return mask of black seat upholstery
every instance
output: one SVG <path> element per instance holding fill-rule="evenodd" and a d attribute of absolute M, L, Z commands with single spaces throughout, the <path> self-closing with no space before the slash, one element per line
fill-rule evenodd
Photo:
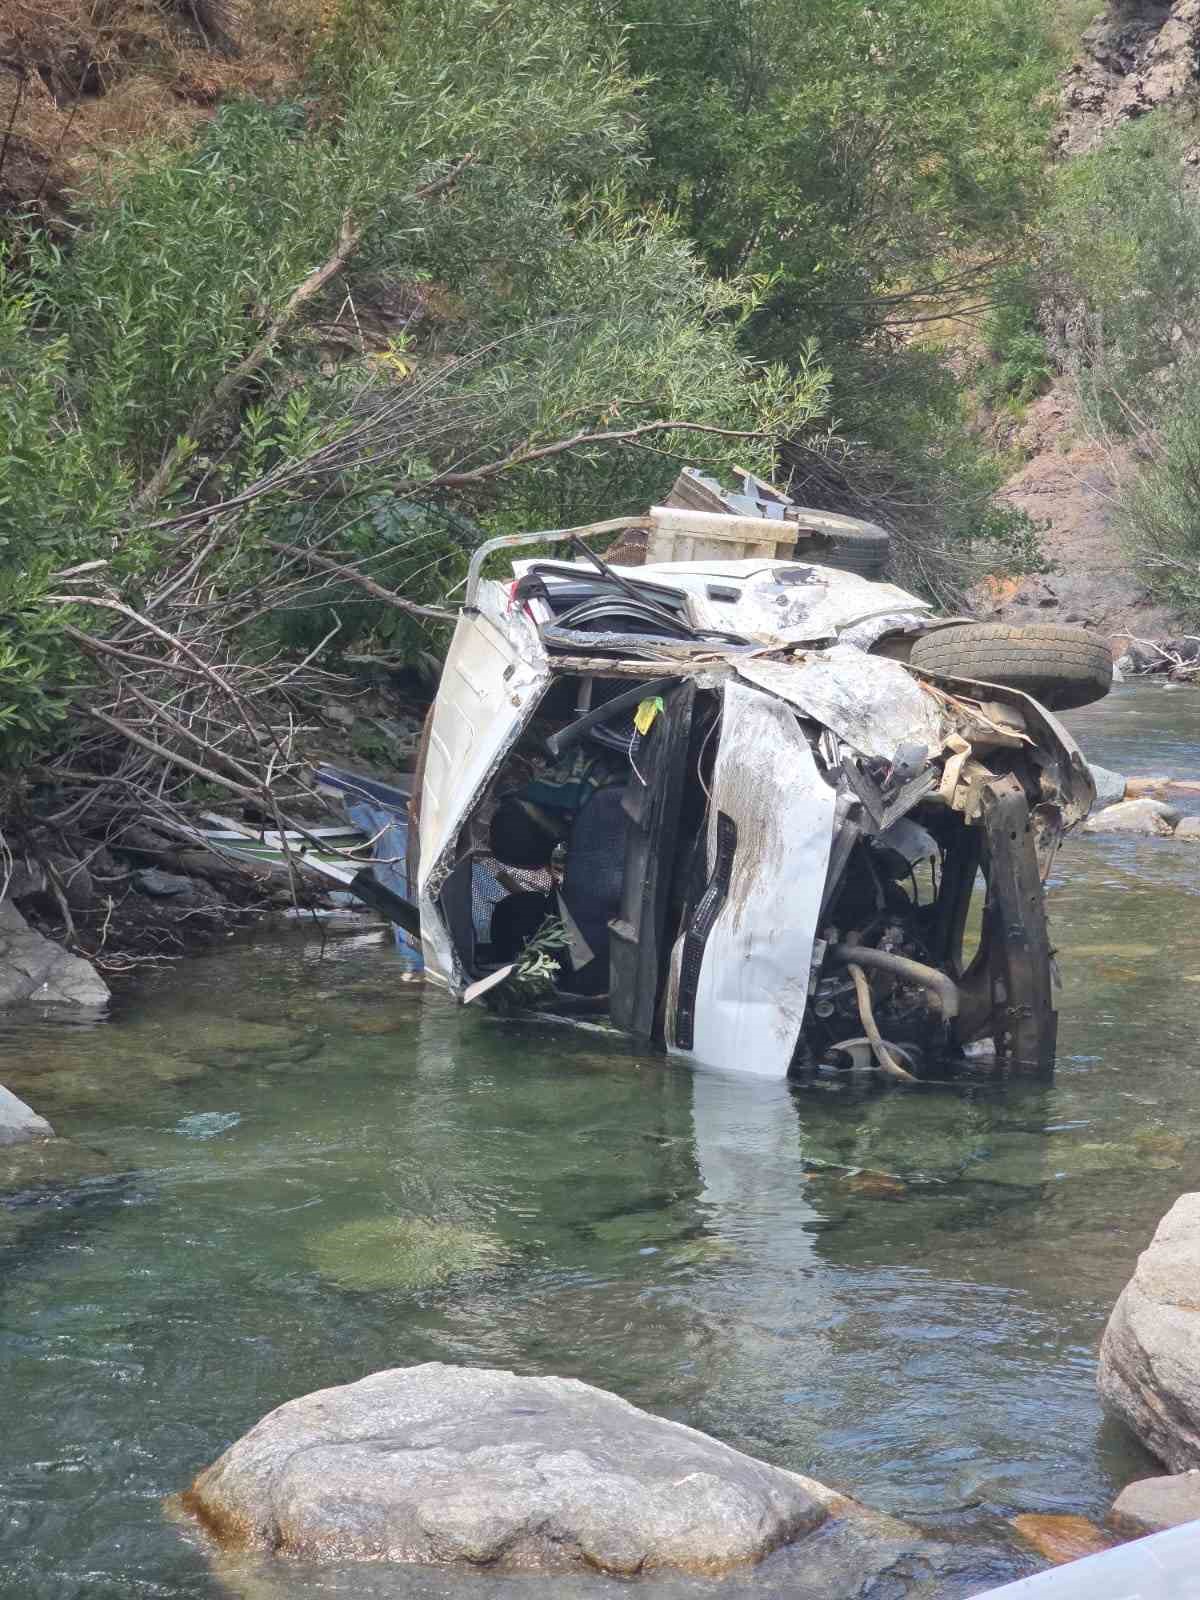
<path fill-rule="evenodd" d="M 571 975 L 569 986 L 575 993 L 595 995 L 607 992 L 609 985 L 609 921 L 619 913 L 625 860 L 625 845 L 629 820 L 623 808 L 624 786 L 611 786 L 597 790 L 575 817 L 567 843 L 567 855 L 561 899 L 580 934 L 595 955 L 592 960 Z"/>

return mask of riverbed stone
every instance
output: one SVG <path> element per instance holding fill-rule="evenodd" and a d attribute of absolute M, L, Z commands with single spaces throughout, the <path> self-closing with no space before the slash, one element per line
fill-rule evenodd
<path fill-rule="evenodd" d="M 31 1107 L 0 1084 L 0 1147 L 22 1144 L 34 1140 L 50 1139 L 55 1135 L 50 1123 L 34 1111 Z"/>
<path fill-rule="evenodd" d="M 58 946 L 33 929 L 11 900 L 0 901 L 0 1007 L 31 1000 L 37 1003 L 94 1006 L 106 1004 L 110 991 L 90 963 Z"/>
<path fill-rule="evenodd" d="M 1028 1513 L 1011 1518 L 1011 1526 L 1028 1544 L 1047 1560 L 1057 1566 L 1108 1550 L 1118 1541 L 1081 1515 Z"/>
<path fill-rule="evenodd" d="M 1127 780 L 1125 775 L 1115 772 L 1091 762 L 1089 766 L 1096 792 L 1095 812 L 1125 800 Z"/>
<path fill-rule="evenodd" d="M 1104 1401 L 1125 1420 L 1149 1450 L 1176 1473 L 1200 1466 L 1200 1193 L 1184 1194 L 1164 1217 L 1117 1302 L 1102 1339 L 1097 1383 Z"/>
<path fill-rule="evenodd" d="M 625 1576 L 660 1570 L 716 1575 L 753 1562 L 821 1525 L 835 1496 L 814 1481 L 756 1460 L 686 1426 L 653 1416 L 611 1394 L 576 1380 L 429 1363 L 381 1371 L 354 1383 L 309 1394 L 276 1408 L 199 1476 L 182 1503 L 222 1545 L 322 1561 L 381 1561 L 525 1571 L 598 1571 Z"/>
<path fill-rule="evenodd" d="M 1090 833 L 1123 833 L 1147 836 L 1167 836 L 1173 832 L 1181 814 L 1178 809 L 1162 801 L 1146 798 L 1141 798 L 1107 806 L 1102 810 L 1092 815 L 1084 825 L 1084 831 Z"/>
<path fill-rule="evenodd" d="M 1188 816 L 1183 818 L 1177 826 L 1174 833 L 1175 838 L 1193 843 L 1200 844 L 1200 817 Z"/>
<path fill-rule="evenodd" d="M 1129 1484 L 1116 1499 L 1109 1514 L 1110 1525 L 1125 1537 L 1139 1537 L 1200 1519 L 1200 1467 L 1182 1473 L 1141 1479 Z"/>
<path fill-rule="evenodd" d="M 511 1260 L 512 1252 L 502 1239 L 480 1230 L 445 1221 L 385 1214 L 351 1220 L 319 1233 L 310 1243 L 309 1254 L 321 1275 L 340 1288 L 365 1292 L 393 1289 L 421 1290 L 436 1287 L 462 1274 L 493 1269 Z"/>
<path fill-rule="evenodd" d="M 66 1195 L 82 1196 L 97 1190 L 97 1186 L 115 1181 L 119 1175 L 111 1159 L 102 1153 L 67 1139 L 54 1137 L 35 1139 L 25 1143 L 0 1147 L 0 1209 L 35 1206 L 51 1198 L 60 1201 Z"/>

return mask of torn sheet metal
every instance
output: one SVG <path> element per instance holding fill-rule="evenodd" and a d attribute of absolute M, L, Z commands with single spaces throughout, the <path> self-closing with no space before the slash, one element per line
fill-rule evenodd
<path fill-rule="evenodd" d="M 420 812 L 420 866 L 418 885 L 423 943 L 426 947 L 427 971 L 446 982 L 453 981 L 459 964 L 436 899 L 452 865 L 459 834 L 487 784 L 532 717 L 550 680 L 549 667 L 533 624 L 510 606 L 506 587 L 486 581 L 477 589 L 477 614 L 460 616 L 443 672 L 430 729 Z"/>
<path fill-rule="evenodd" d="M 927 693 L 903 665 L 884 657 L 870 656 L 850 645 L 838 645 L 793 662 L 763 659 L 740 659 L 735 663 L 739 677 L 784 700 L 810 718 L 831 729 L 852 750 L 869 758 L 890 760 L 902 743 L 920 744 L 934 754 L 943 742 L 943 714 L 935 697 Z"/>
<path fill-rule="evenodd" d="M 787 705 L 733 681 L 725 688 L 721 735 L 713 772 L 708 823 L 708 873 L 715 875 L 719 860 L 718 832 L 733 830 L 728 882 L 711 923 L 706 921 L 699 950 L 694 949 L 697 924 L 705 919 L 704 899 L 674 949 L 667 1007 L 668 1043 L 672 1049 L 706 1065 L 761 1076 L 783 1077 L 788 1069 L 805 1015 L 812 948 L 828 868 L 836 794 L 820 775 L 808 744 Z M 690 1040 L 680 1022 L 684 1003 L 691 1010 Z M 698 960 L 698 978 L 688 979 L 686 957 Z"/>
<path fill-rule="evenodd" d="M 1043 800 L 1061 808 L 1063 828 L 1068 829 L 1085 820 L 1095 802 L 1095 786 L 1090 769 L 1074 739 L 1060 721 L 1034 698 L 1016 689 L 961 677 L 927 673 L 919 669 L 909 668 L 918 679 L 926 679 L 940 690 L 983 704 L 994 702 L 1019 710 L 1026 731 L 1034 743 L 1028 758 L 1038 770 Z"/>

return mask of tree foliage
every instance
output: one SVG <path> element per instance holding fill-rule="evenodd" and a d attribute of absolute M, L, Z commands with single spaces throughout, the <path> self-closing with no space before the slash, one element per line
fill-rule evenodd
<path fill-rule="evenodd" d="M 723 274 L 749 272 L 770 280 L 754 321 L 756 348 L 785 356 L 810 333 L 829 348 L 929 315 L 936 302 L 960 302 L 983 282 L 992 262 L 1019 242 L 1039 197 L 1054 57 L 1041 0 L 897 0 L 885 6 L 864 6 L 860 0 L 817 0 L 801 13 L 779 0 L 621 0 L 634 71 L 650 79 L 640 93 L 653 157 L 642 186 L 675 206 L 712 267 Z"/>
<path fill-rule="evenodd" d="M 855 0 L 817 0 L 801 12 L 778 0 L 619 0 L 652 157 L 642 173 L 639 193 L 673 208 L 717 275 L 750 274 L 760 286 L 758 304 L 742 327 L 741 345 L 756 357 L 790 362 L 814 340 L 831 369 L 831 421 L 842 442 L 837 473 L 817 475 L 835 509 L 866 508 L 897 535 L 905 576 L 946 594 L 995 563 L 1029 563 L 1033 541 L 1028 519 L 993 506 L 1003 466 L 968 426 L 962 369 L 947 350 L 996 303 L 1003 275 L 1028 256 L 1030 229 L 1045 191 L 1045 150 L 1058 57 L 1045 0 L 904 0 L 872 7 Z M 1025 368 L 1035 353 L 1028 340 L 1016 355 Z M 1038 380 L 1009 373 L 1019 387 Z"/>
<path fill-rule="evenodd" d="M 1174 374 L 1196 355 L 1200 320 L 1200 209 L 1196 207 L 1193 175 L 1186 161 L 1191 142 L 1184 126 L 1162 111 L 1122 127 L 1100 150 L 1063 168 L 1044 232 L 1042 259 L 1044 301 L 1062 361 L 1078 378 L 1086 396 L 1108 423 L 1122 429 L 1125 404 L 1139 408 L 1142 399 L 1174 388 Z"/>
<path fill-rule="evenodd" d="M 101 561 L 108 597 L 135 604 L 161 587 L 201 526 L 220 555 L 206 606 L 224 606 L 219 648 L 261 658 L 312 633 L 288 617 L 341 604 L 336 633 L 349 639 L 379 607 L 345 622 L 346 593 L 303 564 L 282 605 L 259 605 L 256 588 L 278 572 L 280 547 L 340 550 L 419 603 L 440 598 L 465 568 L 473 520 L 501 528 L 643 509 L 685 459 L 769 465 L 774 439 L 803 428 L 824 408 L 826 375 L 813 357 L 784 368 L 751 359 L 737 337 L 758 299 L 746 278 L 713 279 L 674 220 L 633 200 L 641 142 L 619 39 L 597 51 L 586 14 L 533 0 L 497 5 L 471 0 L 348 0 L 321 41 L 308 96 L 290 104 L 234 103 L 221 107 L 193 149 L 138 151 L 78 216 L 71 246 L 27 232 L 0 280 L 0 415 L 5 421 L 0 531 L 21 581 L 1 600 L 15 657 L 0 669 L 18 723 L 32 731 L 67 700 L 42 688 L 88 677 L 96 660 L 79 658 L 57 570 Z"/>
<path fill-rule="evenodd" d="M 1124 447 L 1115 516 L 1136 567 L 1154 591 L 1189 616 L 1200 616 L 1200 408 L 1196 400 L 1200 363 L 1200 218 L 1189 155 L 1194 137 L 1180 117 L 1162 110 L 1125 126 L 1100 149 L 1063 169 L 1045 229 L 1041 261 L 1045 315 L 1059 362 L 1075 381 L 1084 415 L 1100 439 Z"/>

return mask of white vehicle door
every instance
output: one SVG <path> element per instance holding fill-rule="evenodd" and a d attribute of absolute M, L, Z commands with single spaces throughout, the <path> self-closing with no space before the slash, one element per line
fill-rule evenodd
<path fill-rule="evenodd" d="M 786 1077 L 806 1010 L 811 961 L 833 834 L 835 793 L 821 776 L 792 708 L 774 697 L 733 681 L 725 686 L 720 742 L 715 760 L 707 827 L 707 884 L 673 950 L 667 1006 L 667 1042 L 672 1051 L 709 1067 L 770 1077 Z"/>
<path fill-rule="evenodd" d="M 435 699 L 425 760 L 420 807 L 418 893 L 427 970 L 448 983 L 457 977 L 457 964 L 438 898 L 456 862 L 454 854 L 460 830 L 483 790 L 533 714 L 549 681 L 549 670 L 536 631 L 519 610 L 510 609 L 507 590 L 501 583 L 480 583 L 476 610 L 459 617 Z"/>

